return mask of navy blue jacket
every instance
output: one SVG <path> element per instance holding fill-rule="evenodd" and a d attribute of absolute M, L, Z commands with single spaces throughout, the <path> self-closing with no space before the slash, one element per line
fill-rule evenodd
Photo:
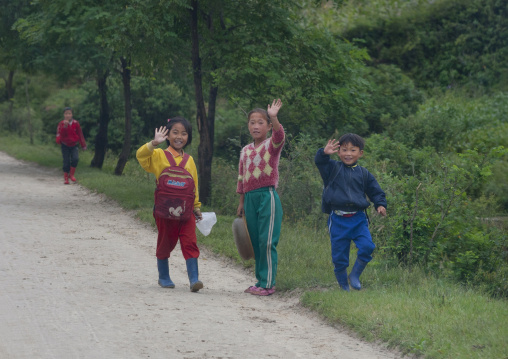
<path fill-rule="evenodd" d="M 370 204 L 365 195 L 373 202 L 376 209 L 380 206 L 387 208 L 387 204 L 385 195 L 374 176 L 364 168 L 357 165 L 349 166 L 339 161 L 331 160 L 329 155 L 325 155 L 323 147 L 317 151 L 315 158 L 315 163 L 323 180 L 325 189 L 323 193 L 323 211 L 328 214 L 330 210 L 338 210 L 350 212 L 355 211 L 360 211 L 368 208 Z M 333 171 L 340 165 L 340 172 Z M 335 174 L 337 174 L 335 178 L 330 178 Z M 326 206 L 329 209 L 325 210 Z"/>

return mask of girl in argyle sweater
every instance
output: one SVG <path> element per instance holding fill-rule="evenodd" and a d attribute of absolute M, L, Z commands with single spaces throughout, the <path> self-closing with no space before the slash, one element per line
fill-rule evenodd
<path fill-rule="evenodd" d="M 281 99 L 274 100 L 267 110 L 257 108 L 248 113 L 248 126 L 253 142 L 243 148 L 240 155 L 237 191 L 240 195 L 239 205 L 237 211 L 239 217 L 246 216 L 247 225 L 255 256 L 255 272 L 257 283 L 244 291 L 254 295 L 267 296 L 275 293 L 275 281 L 277 269 L 277 253 L 276 249 L 279 239 L 283 212 L 279 197 L 276 191 L 279 176 L 278 168 L 281 151 L 285 140 L 284 130 L 277 117 L 282 104 Z M 269 130 L 272 130 L 272 137 L 267 137 Z"/>

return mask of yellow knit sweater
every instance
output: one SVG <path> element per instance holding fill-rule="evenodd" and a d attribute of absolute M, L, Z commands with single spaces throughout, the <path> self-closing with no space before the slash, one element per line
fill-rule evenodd
<path fill-rule="evenodd" d="M 142 168 L 146 171 L 155 175 L 158 180 L 161 173 L 165 168 L 170 167 L 170 165 L 163 150 L 159 148 L 155 148 L 150 141 L 138 149 L 136 153 L 136 157 Z M 195 185 L 195 195 L 194 208 L 200 208 L 198 185 L 197 169 L 192 156 L 191 155 L 184 168 L 192 175 Z M 177 165 L 184 159 L 179 154 L 175 157 L 176 152 L 170 148 L 168 151 L 172 154 Z"/>

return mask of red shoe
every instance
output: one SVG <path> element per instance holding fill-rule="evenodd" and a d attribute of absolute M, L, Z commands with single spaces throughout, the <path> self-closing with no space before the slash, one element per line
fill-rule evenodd
<path fill-rule="evenodd" d="M 64 184 L 69 184 L 69 177 L 68 173 L 64 173 Z"/>
<path fill-rule="evenodd" d="M 69 175 L 69 178 L 74 182 L 76 181 L 76 177 L 75 179 L 74 174 L 75 173 L 76 167 L 71 167 Z"/>

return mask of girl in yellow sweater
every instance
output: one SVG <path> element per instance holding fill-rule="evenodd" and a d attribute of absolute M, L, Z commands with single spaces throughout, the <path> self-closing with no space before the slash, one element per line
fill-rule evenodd
<path fill-rule="evenodd" d="M 200 254 L 195 233 L 196 221 L 201 219 L 198 185 L 197 171 L 194 159 L 182 150 L 192 141 L 192 126 L 184 117 L 176 117 L 169 120 L 167 124 L 155 130 L 154 139 L 137 149 L 136 158 L 144 170 L 155 175 L 157 181 L 165 169 L 172 166 L 170 162 L 175 166 L 185 163 L 183 167 L 192 177 L 194 185 L 194 195 L 193 212 L 188 220 L 178 220 L 161 217 L 154 209 L 154 216 L 158 231 L 156 254 L 159 274 L 158 284 L 162 287 L 169 288 L 176 287 L 169 275 L 168 259 L 179 239 L 182 252 L 186 262 L 191 291 L 196 292 L 203 288 L 203 284 L 198 278 L 198 258 Z M 164 150 L 156 147 L 165 141 L 169 147 Z"/>

